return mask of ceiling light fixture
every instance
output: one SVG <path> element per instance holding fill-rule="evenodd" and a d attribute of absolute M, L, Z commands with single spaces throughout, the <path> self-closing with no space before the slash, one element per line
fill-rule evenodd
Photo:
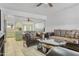
<path fill-rule="evenodd" d="M 53 7 L 53 4 L 51 3 L 40 3 L 35 6 L 38 7 L 42 5 L 43 4 L 47 4 L 51 7 Z"/>

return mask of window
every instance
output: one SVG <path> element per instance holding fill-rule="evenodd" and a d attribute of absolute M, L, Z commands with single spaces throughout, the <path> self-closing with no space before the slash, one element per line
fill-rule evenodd
<path fill-rule="evenodd" d="M 27 22 L 24 26 L 24 31 L 34 31 L 34 24 L 31 22 Z"/>
<path fill-rule="evenodd" d="M 41 23 L 36 23 L 35 26 L 35 30 L 38 31 L 44 31 L 45 25 L 42 21 Z"/>

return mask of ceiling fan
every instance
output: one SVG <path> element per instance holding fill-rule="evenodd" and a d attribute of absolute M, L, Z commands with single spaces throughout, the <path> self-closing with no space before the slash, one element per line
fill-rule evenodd
<path fill-rule="evenodd" d="M 38 7 L 42 5 L 42 4 L 46 4 L 44 3 L 40 3 L 35 6 Z M 48 7 L 53 7 L 53 4 L 51 3 L 46 3 L 50 6 Z"/>

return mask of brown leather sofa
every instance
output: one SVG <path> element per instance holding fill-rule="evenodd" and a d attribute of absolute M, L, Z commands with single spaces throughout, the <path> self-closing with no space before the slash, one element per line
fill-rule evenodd
<path fill-rule="evenodd" d="M 23 39 L 26 43 L 27 47 L 29 47 L 38 43 L 38 41 L 34 38 L 35 36 L 35 32 L 27 32 L 23 35 Z"/>
<path fill-rule="evenodd" d="M 79 30 L 67 30 L 55 29 L 54 32 L 54 36 L 49 37 L 51 38 L 61 40 L 68 41 L 66 42 L 77 44 L 79 43 Z"/>
<path fill-rule="evenodd" d="M 58 40 L 66 41 L 68 43 L 64 46 L 63 47 L 76 51 L 79 52 L 79 30 L 67 30 L 55 29 L 54 32 L 54 36 L 51 36 L 50 38 Z"/>

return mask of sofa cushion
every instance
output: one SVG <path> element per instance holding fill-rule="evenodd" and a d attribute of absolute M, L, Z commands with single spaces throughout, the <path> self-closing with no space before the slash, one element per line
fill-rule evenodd
<path fill-rule="evenodd" d="M 64 37 L 66 32 L 65 30 L 61 30 L 61 32 L 60 36 Z"/>
<path fill-rule="evenodd" d="M 76 31 L 75 30 L 72 30 L 71 34 L 70 32 L 70 38 L 75 38 Z"/>
<path fill-rule="evenodd" d="M 75 38 L 79 39 L 79 32 L 76 32 L 75 37 Z"/>
<path fill-rule="evenodd" d="M 63 37 L 55 36 L 51 36 L 50 39 L 53 39 L 65 41 L 70 43 L 74 43 L 77 44 L 74 42 L 78 41 L 78 39 L 70 38 Z"/>
<path fill-rule="evenodd" d="M 66 30 L 65 37 L 66 37 L 70 38 L 71 36 L 71 32 L 73 31 L 69 30 Z"/>
<path fill-rule="evenodd" d="M 56 36 L 60 36 L 60 32 L 61 34 L 60 30 L 54 30 L 54 35 Z"/>

